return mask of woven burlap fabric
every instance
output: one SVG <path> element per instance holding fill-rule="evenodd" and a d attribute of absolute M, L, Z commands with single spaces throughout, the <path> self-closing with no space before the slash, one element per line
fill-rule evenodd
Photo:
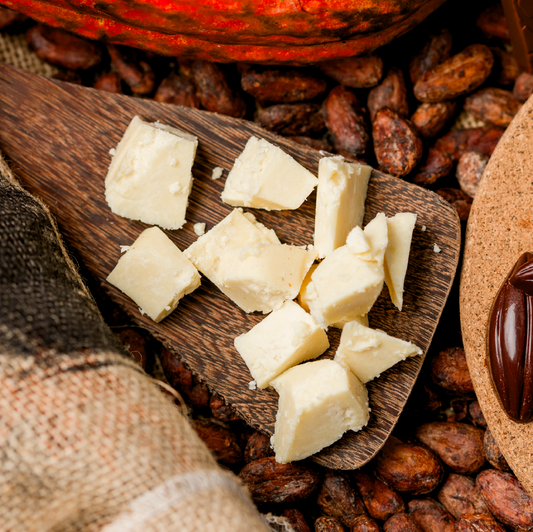
<path fill-rule="evenodd" d="M 100 317 L 94 302 L 79 277 L 61 242 L 55 225 L 47 209 L 18 185 L 0 155 L 0 530 L 13 532 L 136 531 L 264 532 L 269 530 L 233 474 L 222 471 L 175 405 L 127 355 Z"/>

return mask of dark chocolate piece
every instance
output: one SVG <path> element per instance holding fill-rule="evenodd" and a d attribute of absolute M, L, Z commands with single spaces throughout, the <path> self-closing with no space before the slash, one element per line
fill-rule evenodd
<path fill-rule="evenodd" d="M 513 269 L 505 279 L 494 301 L 489 318 L 488 339 L 488 360 L 494 387 L 505 411 L 514 420 L 520 422 L 529 422 L 533 417 L 533 296 L 527 294 L 511 282 L 524 267 L 533 262 L 533 255 L 525 252 L 518 260 Z M 525 275 L 519 275 L 519 279 L 523 279 Z"/>
<path fill-rule="evenodd" d="M 525 71 L 531 73 L 533 70 L 533 0 L 502 0 L 502 3 L 508 24 L 514 55 L 520 67 Z"/>
<path fill-rule="evenodd" d="M 514 268 L 510 278 L 510 282 L 514 287 L 531 296 L 533 296 L 533 256 L 531 253 L 527 253 L 525 255 L 530 256 L 529 260 L 527 260 L 520 266 Z"/>

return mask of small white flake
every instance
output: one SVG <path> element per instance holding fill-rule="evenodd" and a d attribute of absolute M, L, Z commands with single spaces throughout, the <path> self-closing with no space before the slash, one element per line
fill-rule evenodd
<path fill-rule="evenodd" d="M 129 250 L 131 246 L 125 245 L 120 245 L 120 249 L 121 253 L 124 253 L 128 251 Z"/>
<path fill-rule="evenodd" d="M 205 234 L 205 232 L 206 224 L 202 222 L 198 223 L 195 223 L 193 227 L 194 231 L 197 236 L 201 236 Z"/>
<path fill-rule="evenodd" d="M 165 306 L 165 310 L 168 311 L 172 310 L 171 309 L 171 307 L 169 306 Z"/>
<path fill-rule="evenodd" d="M 169 186 L 169 192 L 172 194 L 176 194 L 180 192 L 181 192 L 182 188 L 179 182 L 175 182 Z"/>
<path fill-rule="evenodd" d="M 440 247 L 435 243 L 433 249 L 435 253 L 440 253 L 441 251 Z"/>
<path fill-rule="evenodd" d="M 111 148 L 109 151 L 109 153 L 112 157 L 113 156 L 116 154 L 116 150 L 115 148 Z"/>
<path fill-rule="evenodd" d="M 176 166 L 178 162 L 176 158 L 172 158 L 170 161 L 170 165 L 172 166 Z"/>
<path fill-rule="evenodd" d="M 255 390 L 257 388 L 257 384 L 255 380 L 253 380 L 248 383 L 249 390 Z"/>
<path fill-rule="evenodd" d="M 219 167 L 215 167 L 212 172 L 211 180 L 216 180 L 222 177 L 223 172 L 223 168 Z"/>
<path fill-rule="evenodd" d="M 139 307 L 139 311 L 141 315 L 145 315 L 145 313 L 142 308 Z"/>
<path fill-rule="evenodd" d="M 426 227 L 424 224 L 421 228 L 422 231 L 425 232 L 427 228 Z"/>

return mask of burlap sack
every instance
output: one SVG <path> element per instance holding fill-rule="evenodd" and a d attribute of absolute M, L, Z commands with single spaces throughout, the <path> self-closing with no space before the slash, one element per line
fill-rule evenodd
<path fill-rule="evenodd" d="M 221 470 L 178 409 L 125 352 L 101 318 L 94 302 L 79 277 L 61 242 L 55 224 L 46 208 L 18 185 L 0 155 L 0 530 L 12 532 L 134 531 L 265 532 L 268 528 L 235 476 Z"/>

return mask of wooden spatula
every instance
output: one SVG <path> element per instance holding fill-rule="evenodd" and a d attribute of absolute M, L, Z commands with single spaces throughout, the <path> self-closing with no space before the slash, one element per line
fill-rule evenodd
<path fill-rule="evenodd" d="M 114 148 L 134 115 L 148 121 L 159 120 L 199 137 L 199 147 L 193 171 L 194 184 L 184 229 L 166 232 L 182 250 L 197 239 L 192 224 L 205 221 L 208 230 L 232 210 L 219 199 L 225 179 L 214 181 L 210 177 L 215 166 L 223 167 L 225 176 L 251 135 L 259 136 L 278 145 L 316 175 L 320 153 L 265 131 L 253 123 L 191 109 L 97 91 L 40 77 L 0 64 L 0 147 L 13 162 L 15 171 L 28 189 L 45 200 L 56 217 L 67 242 L 107 291 L 130 315 L 184 361 L 209 388 L 223 397 L 251 425 L 268 434 L 273 433 L 278 397 L 273 390 L 250 390 L 248 384 L 253 379 L 234 347 L 233 339 L 262 320 L 262 315 L 244 313 L 207 280 L 203 278 L 201 288 L 183 299 L 175 312 L 158 325 L 142 314 L 132 301 L 105 281 L 120 256 L 120 245 L 130 245 L 147 226 L 142 223 L 118 217 L 111 212 L 104 199 L 104 180 L 110 160 L 109 149 Z M 414 342 L 426 352 L 448 295 L 458 262 L 461 229 L 455 211 L 436 194 L 373 170 L 366 205 L 365 224 L 381 211 L 391 216 L 399 212 L 412 212 L 418 215 L 407 276 L 403 312 L 398 312 L 393 306 L 385 289 L 371 313 L 370 324 L 400 338 Z M 313 457 L 317 462 L 331 468 L 355 469 L 371 459 L 384 443 L 398 419 L 420 370 L 424 356 L 417 356 L 395 366 L 369 385 L 371 416 L 368 426 L 358 433 L 349 432 L 338 442 Z M 259 221 L 274 229 L 282 242 L 300 245 L 313 243 L 315 193 L 297 211 L 253 211 Z M 338 344 L 340 331 L 330 328 L 329 335 L 332 346 L 325 356 L 332 356 Z"/>

